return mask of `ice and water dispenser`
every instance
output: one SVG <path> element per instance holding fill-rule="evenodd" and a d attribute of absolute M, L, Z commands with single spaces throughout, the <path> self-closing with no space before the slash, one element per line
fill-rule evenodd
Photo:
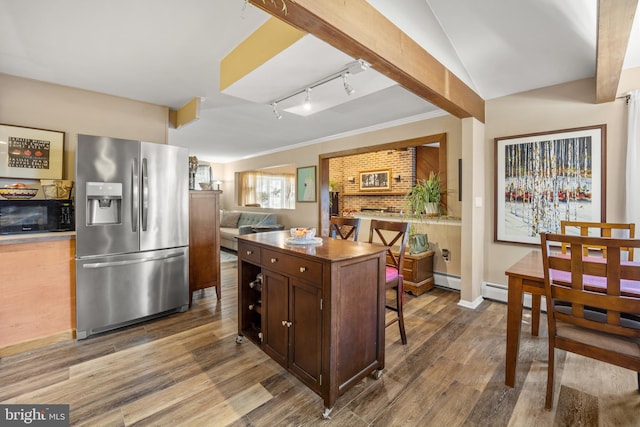
<path fill-rule="evenodd" d="M 122 183 L 102 182 L 87 182 L 86 187 L 87 209 L 87 225 L 121 224 L 122 215 Z"/>

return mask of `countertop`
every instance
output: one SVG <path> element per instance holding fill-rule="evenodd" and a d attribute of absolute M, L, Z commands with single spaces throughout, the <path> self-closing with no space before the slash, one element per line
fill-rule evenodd
<path fill-rule="evenodd" d="M 356 212 L 352 215 L 357 218 L 368 219 L 380 219 L 394 221 L 398 221 L 419 222 L 429 224 L 452 225 L 461 225 L 461 218 L 457 217 L 442 216 L 440 217 L 424 217 L 410 216 L 398 212 L 378 211 L 369 211 L 365 212 Z"/>
<path fill-rule="evenodd" d="M 31 233 L 4 235 L 0 235 L 0 245 L 4 245 L 39 242 L 61 240 L 68 240 L 75 239 L 76 231 L 69 231 L 67 232 L 53 232 Z"/>

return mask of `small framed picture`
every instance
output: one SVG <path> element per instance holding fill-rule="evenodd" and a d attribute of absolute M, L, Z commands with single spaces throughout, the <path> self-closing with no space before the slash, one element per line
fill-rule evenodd
<path fill-rule="evenodd" d="M 44 179 L 61 179 L 63 166 L 63 150 L 65 133 L 63 132 L 10 125 L 0 124 L 0 177 L 13 178 Z"/>
<path fill-rule="evenodd" d="M 296 202 L 316 202 L 316 166 L 309 166 L 297 168 L 296 181 Z"/>
<path fill-rule="evenodd" d="M 390 181 L 391 169 L 386 169 L 382 170 L 364 171 L 359 173 L 359 190 L 363 191 L 372 190 L 390 190 Z"/>

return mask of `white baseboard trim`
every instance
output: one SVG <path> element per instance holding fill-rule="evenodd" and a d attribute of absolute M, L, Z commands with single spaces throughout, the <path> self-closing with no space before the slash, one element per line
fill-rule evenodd
<path fill-rule="evenodd" d="M 460 300 L 458 303 L 459 306 L 471 309 L 476 309 L 484 300 L 485 299 L 481 296 L 471 302 Z"/>
<path fill-rule="evenodd" d="M 453 275 L 449 275 L 444 273 L 434 272 L 434 282 L 436 286 L 449 290 L 461 291 L 461 280 L 460 276 Z M 483 299 L 482 295 L 473 301 L 467 301 L 459 300 L 458 305 L 466 308 L 475 309 L 481 304 L 484 299 Z"/>
<path fill-rule="evenodd" d="M 460 276 L 451 275 L 443 274 L 445 273 L 434 272 L 434 282 L 436 286 L 455 290 L 460 291 L 461 289 L 461 281 Z"/>
<path fill-rule="evenodd" d="M 482 296 L 487 299 L 507 303 L 508 297 L 508 286 L 489 282 L 483 282 L 482 287 Z M 527 308 L 531 308 L 531 295 L 525 292 L 523 300 L 523 306 Z M 542 297 L 541 302 L 541 311 L 546 313 L 546 301 L 545 297 Z"/>

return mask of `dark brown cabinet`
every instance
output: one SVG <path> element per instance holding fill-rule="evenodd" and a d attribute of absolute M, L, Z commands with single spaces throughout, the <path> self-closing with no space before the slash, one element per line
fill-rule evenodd
<path fill-rule="evenodd" d="M 429 250 L 424 252 L 416 254 L 412 254 L 405 252 L 403 269 L 404 285 L 405 291 L 410 292 L 414 295 L 418 296 L 434 287 L 433 264 L 434 250 Z"/>
<path fill-rule="evenodd" d="M 244 336 L 260 346 L 262 350 L 322 397 L 325 405 L 323 416 L 328 417 L 337 398 L 369 374 L 379 375 L 384 367 L 384 316 L 385 247 L 356 242 L 325 238 L 320 245 L 287 245 L 288 231 L 240 235 L 238 241 L 238 344 Z M 260 292 L 256 291 L 255 281 L 259 276 L 261 280 Z M 260 315 L 252 307 L 260 300 Z"/>
<path fill-rule="evenodd" d="M 193 297 L 193 291 L 215 286 L 217 299 L 221 299 L 219 227 L 219 197 L 222 192 L 218 190 L 212 191 L 190 191 L 189 218 L 189 280 L 190 304 Z"/>

